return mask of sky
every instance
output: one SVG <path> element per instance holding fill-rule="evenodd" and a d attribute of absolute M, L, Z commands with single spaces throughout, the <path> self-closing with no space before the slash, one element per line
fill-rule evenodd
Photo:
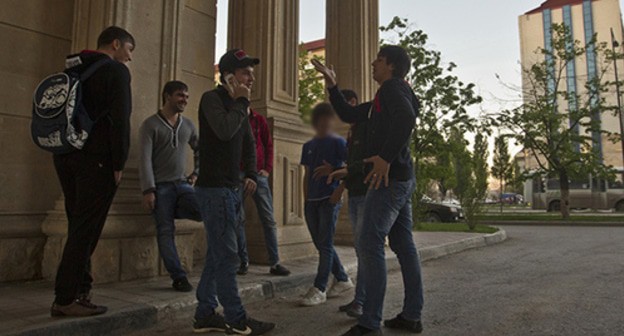
<path fill-rule="evenodd" d="M 421 29 L 429 35 L 429 47 L 441 52 L 445 62 L 455 62 L 459 67 L 454 71 L 462 81 L 475 83 L 479 94 L 485 99 L 480 107 L 473 109 L 472 113 L 483 111 L 494 111 L 515 106 L 519 103 L 518 93 L 505 88 L 505 84 L 518 87 L 520 83 L 518 16 L 540 5 L 545 0 L 477 0 L 473 1 L 461 0 L 379 0 L 379 25 L 386 25 L 395 16 L 407 18 L 415 28 Z M 299 37 L 301 41 L 305 42 L 323 38 L 325 33 L 325 0 L 300 0 L 300 24 Z M 216 60 L 226 49 L 227 23 L 227 0 L 218 0 L 218 11 Z M 622 7 L 624 0 L 619 0 Z M 497 73 L 501 79 L 496 78 Z"/>

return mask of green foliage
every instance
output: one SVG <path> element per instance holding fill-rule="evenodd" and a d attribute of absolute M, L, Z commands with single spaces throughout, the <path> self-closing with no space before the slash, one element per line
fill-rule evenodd
<path fill-rule="evenodd" d="M 437 184 L 442 193 L 458 187 L 462 190 L 474 184 L 474 178 L 471 170 L 472 166 L 465 154 L 458 160 L 459 152 L 453 152 L 454 145 L 448 141 L 453 130 L 465 144 L 464 135 L 469 132 L 475 132 L 481 123 L 467 112 L 468 107 L 481 103 L 482 98 L 476 94 L 474 83 L 466 84 L 452 73 L 456 67 L 455 63 L 443 64 L 441 52 L 428 48 L 428 35 L 421 30 L 411 28 L 407 19 L 396 17 L 386 26 L 380 27 L 381 32 L 388 36 L 390 40 L 381 40 L 382 45 L 390 43 L 402 46 L 412 58 L 412 69 L 406 78 L 421 101 L 421 109 L 412 141 L 412 150 L 415 156 L 415 169 L 417 188 L 413 198 L 415 218 L 418 218 L 418 202 L 433 184 Z M 464 160 L 468 160 L 461 168 L 466 174 L 456 173 L 457 164 Z M 471 175 L 471 181 L 458 180 L 458 176 L 464 178 Z M 467 197 L 469 193 L 459 192 Z"/>
<path fill-rule="evenodd" d="M 491 169 L 491 173 L 493 177 L 499 179 L 501 186 L 501 195 L 504 191 L 504 185 L 512 179 L 513 169 L 509 152 L 506 136 L 502 135 L 496 138 L 494 151 L 493 164 Z"/>
<path fill-rule="evenodd" d="M 488 131 L 487 129 L 483 129 L 477 132 L 474 142 L 473 155 L 475 182 L 476 191 L 479 198 L 484 198 L 486 195 L 488 187 L 488 181 L 489 171 L 488 160 L 489 154 L 487 137 Z"/>
<path fill-rule="evenodd" d="M 466 225 L 459 223 L 422 223 L 420 227 L 416 230 L 423 232 L 465 232 L 480 233 L 489 234 L 494 233 L 499 231 L 499 229 L 495 227 L 484 225 L 476 225 L 473 229 L 468 228 L 467 230 Z"/>
<path fill-rule="evenodd" d="M 324 63 L 324 58 L 316 55 L 311 56 L 309 52 L 303 48 L 303 45 L 300 45 L 299 52 L 299 62 L 298 66 L 299 74 L 299 79 L 298 83 L 299 89 L 299 108 L 302 120 L 307 123 L 310 123 L 312 109 L 317 104 L 325 100 L 325 89 L 323 80 L 314 68 L 310 64 L 311 59 L 317 59 Z"/>
<path fill-rule="evenodd" d="M 526 180 L 524 176 L 525 175 L 522 169 L 519 165 L 517 161 L 514 160 L 512 164 L 511 177 L 506 188 L 511 192 L 518 194 L 522 194 L 524 190 L 524 181 Z"/>
<path fill-rule="evenodd" d="M 524 103 L 517 108 L 503 111 L 495 115 L 495 125 L 499 126 L 518 144 L 524 147 L 536 162 L 539 168 L 531 173 L 560 178 L 562 199 L 561 210 L 564 218 L 569 218 L 569 179 L 587 177 L 591 172 L 594 176 L 605 177 L 610 175 L 610 167 L 603 163 L 600 151 L 593 144 L 592 137 L 606 136 L 616 142 L 622 138 L 603 130 L 597 116 L 608 113 L 615 113 L 616 107 L 607 104 L 605 97 L 614 83 L 605 79 L 605 74 L 610 70 L 613 59 L 622 57 L 611 52 L 604 43 L 597 43 L 595 38 L 585 44 L 573 39 L 570 30 L 560 23 L 552 26 L 552 47 L 537 50 L 538 56 L 542 61 L 522 70 L 525 86 L 523 91 Z M 579 77 L 576 82 L 581 83 L 577 92 L 566 91 L 567 65 L 576 62 L 585 62 L 585 56 L 588 51 L 596 54 L 597 72 L 594 78 Z"/>

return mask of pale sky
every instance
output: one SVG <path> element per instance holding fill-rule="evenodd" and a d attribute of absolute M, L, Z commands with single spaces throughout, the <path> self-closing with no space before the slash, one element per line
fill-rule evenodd
<path fill-rule="evenodd" d="M 545 0 L 439 0 L 435 1 L 415 0 L 379 0 L 379 24 L 385 25 L 395 16 L 406 17 L 417 28 L 424 30 L 429 36 L 429 43 L 431 48 L 441 51 L 445 62 L 454 61 L 458 66 L 456 73 L 462 81 L 475 83 L 479 92 L 484 99 L 483 105 L 472 112 L 477 113 L 481 110 L 495 110 L 517 104 L 517 93 L 505 89 L 494 75 L 499 74 L 504 82 L 515 85 L 520 85 L 518 16 L 540 5 Z M 305 42 L 323 38 L 325 33 L 325 0 L 300 0 L 300 13 L 306 13 L 300 19 L 300 40 Z M 226 49 L 227 21 L 227 0 L 218 0 L 217 60 Z"/>

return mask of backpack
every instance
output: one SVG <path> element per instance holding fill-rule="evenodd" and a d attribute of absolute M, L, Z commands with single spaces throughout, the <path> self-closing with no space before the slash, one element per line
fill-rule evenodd
<path fill-rule="evenodd" d="M 98 61 L 89 66 L 84 72 L 80 73 L 70 68 L 62 72 L 51 75 L 40 82 L 34 92 L 31 131 L 33 141 L 41 148 L 55 154 L 66 154 L 83 148 L 92 129 L 97 120 L 91 119 L 82 102 L 82 83 L 94 74 L 98 69 L 113 61 L 107 58 Z"/>

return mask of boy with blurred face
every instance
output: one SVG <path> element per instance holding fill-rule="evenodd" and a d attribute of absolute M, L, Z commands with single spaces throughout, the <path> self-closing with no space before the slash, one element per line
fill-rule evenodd
<path fill-rule="evenodd" d="M 196 194 L 207 235 L 208 249 L 204 268 L 197 291 L 198 306 L 195 313 L 194 332 L 224 331 L 228 334 L 251 335 L 261 335 L 273 329 L 276 325 L 250 318 L 243 307 L 237 288 L 236 275 L 240 262 L 238 255 L 237 234 L 240 230 L 242 201 L 239 191 L 241 184 L 246 196 L 255 193 L 257 176 L 256 167 L 256 149 L 255 142 L 248 119 L 249 97 L 254 80 L 253 67 L 260 63 L 259 59 L 250 57 L 241 49 L 229 50 L 220 60 L 219 67 L 222 85 L 202 95 L 199 110 L 200 132 L 200 174 L 196 183 Z M 224 319 L 214 311 L 219 302 L 224 308 Z M 240 175 L 241 163 L 244 172 L 242 181 Z"/>
<path fill-rule="evenodd" d="M 366 298 L 364 302 L 363 313 L 357 324 L 343 335 L 381 335 L 381 323 L 386 284 L 386 269 L 384 252 L 385 238 L 388 237 L 391 249 L 396 253 L 401 265 L 405 290 L 404 309 L 396 318 L 384 321 L 386 327 L 414 333 L 422 333 L 421 314 L 423 303 L 422 279 L 419 260 L 412 234 L 411 196 L 415 187 L 412 159 L 409 145 L 419 108 L 419 102 L 405 79 L 411 67 L 411 59 L 405 50 L 398 46 L 383 46 L 372 64 L 374 80 L 381 85 L 373 102 L 354 106 L 349 105 L 338 89 L 335 74 L 332 70 L 317 62 L 314 67 L 324 75 L 330 94 L 330 101 L 343 121 L 349 124 L 367 120 L 366 153 L 368 158 L 363 161 L 368 164 L 365 181 L 369 186 L 364 203 L 362 231 L 358 240 L 361 266 L 364 277 Z"/>
<path fill-rule="evenodd" d="M 160 255 L 173 282 L 172 286 L 177 291 L 188 292 L 193 289 L 192 285 L 188 282 L 187 275 L 180 262 L 175 243 L 174 235 L 175 231 L 175 219 L 189 219 L 197 221 L 202 221 L 197 204 L 193 187 L 199 172 L 199 152 L 197 132 L 191 120 L 182 116 L 188 102 L 188 86 L 181 81 L 171 81 L 165 84 L 162 95 L 163 101 L 162 109 L 144 121 L 139 130 L 140 152 L 139 173 L 145 208 L 151 212 L 156 223 L 158 244 Z M 187 144 L 194 152 L 194 169 L 190 175 L 186 174 Z"/>
<path fill-rule="evenodd" d="M 303 146 L 301 164 L 305 166 L 304 188 L 305 204 L 305 219 L 314 244 L 319 254 L 319 261 L 317 273 L 314 284 L 301 301 L 302 306 L 313 306 L 325 303 L 328 297 L 338 297 L 354 286 L 346 273 L 334 248 L 333 240 L 339 211 L 341 207 L 340 198 L 342 192 L 337 181 L 328 184 L 328 174 L 318 172 L 318 167 L 330 166 L 336 169 L 343 167 L 346 159 L 346 140 L 334 134 L 336 119 L 334 109 L 328 103 L 321 103 L 314 107 L 312 114 L 312 123 L 315 133 L 315 137 Z M 336 281 L 328 290 L 329 274 L 334 275 Z"/>
<path fill-rule="evenodd" d="M 90 294 L 92 280 L 90 266 L 90 258 L 96 247 L 124 169 L 128 154 L 130 142 L 130 124 L 131 102 L 130 73 L 125 64 L 130 61 L 135 45 L 135 41 L 132 35 L 122 28 L 113 26 L 105 29 L 98 38 L 98 50 L 84 50 L 78 54 L 67 56 L 66 67 L 81 74 L 96 63 L 104 63 L 82 85 L 82 103 L 91 118 L 97 120 L 82 150 L 64 154 L 54 155 L 54 163 L 63 191 L 68 222 L 68 234 L 60 264 L 56 276 L 55 293 L 56 297 L 51 310 L 51 316 L 87 316 L 105 313 L 108 308 L 91 303 Z"/>

